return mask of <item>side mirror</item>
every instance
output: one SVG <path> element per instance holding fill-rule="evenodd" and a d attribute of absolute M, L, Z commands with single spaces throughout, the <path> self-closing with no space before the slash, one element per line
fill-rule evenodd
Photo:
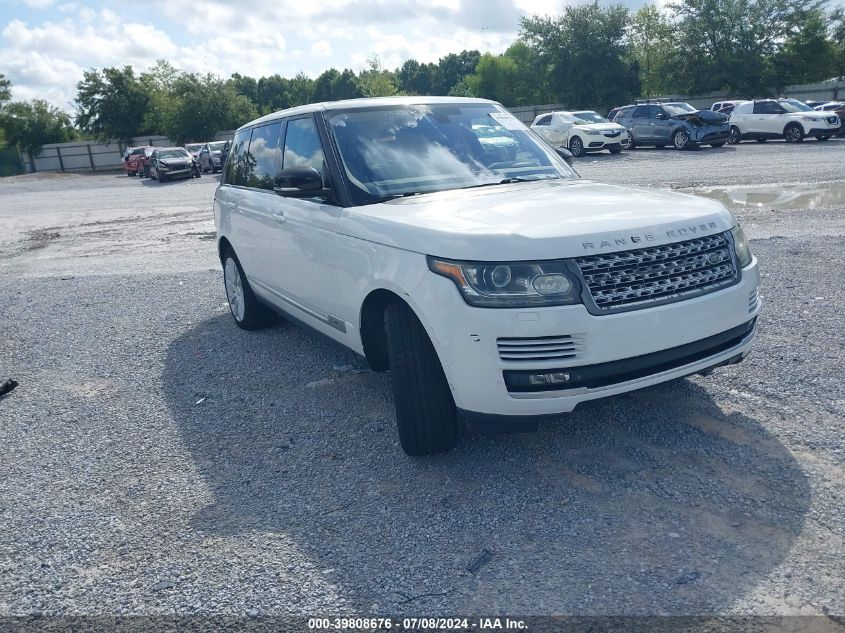
<path fill-rule="evenodd" d="M 276 194 L 287 197 L 304 198 L 325 197 L 330 193 L 330 189 L 324 188 L 321 174 L 314 168 L 310 166 L 298 166 L 282 170 L 274 180 L 274 190 Z"/>
<path fill-rule="evenodd" d="M 562 157 L 567 164 L 571 165 L 572 163 L 573 154 L 566 148 L 559 147 L 561 148 L 555 148 L 557 153 Z"/>
<path fill-rule="evenodd" d="M 666 114 L 664 113 L 660 113 L 656 114 L 656 119 L 662 120 L 666 120 L 668 118 Z"/>

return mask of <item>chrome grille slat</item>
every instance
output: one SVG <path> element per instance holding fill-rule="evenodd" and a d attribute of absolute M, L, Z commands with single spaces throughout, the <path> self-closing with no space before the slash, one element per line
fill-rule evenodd
<path fill-rule="evenodd" d="M 585 352 L 586 345 L 583 337 L 574 335 L 561 336 L 513 338 L 512 337 L 496 339 L 500 359 L 504 361 L 517 362 L 531 362 L 549 360 L 564 360 L 576 358 Z"/>
<path fill-rule="evenodd" d="M 643 308 L 656 302 L 711 292 L 732 284 L 737 280 L 737 271 L 732 251 L 732 244 L 723 233 L 676 243 L 621 252 L 575 258 L 575 263 L 599 313 L 608 313 L 616 310 Z"/>

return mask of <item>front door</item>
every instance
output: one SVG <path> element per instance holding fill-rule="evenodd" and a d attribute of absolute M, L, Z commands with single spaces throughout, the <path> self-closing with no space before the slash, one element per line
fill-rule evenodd
<path fill-rule="evenodd" d="M 632 131 L 635 141 L 642 143 L 650 143 L 655 142 L 655 128 L 656 116 L 660 107 L 653 105 L 642 105 L 635 108 L 632 114 Z"/>

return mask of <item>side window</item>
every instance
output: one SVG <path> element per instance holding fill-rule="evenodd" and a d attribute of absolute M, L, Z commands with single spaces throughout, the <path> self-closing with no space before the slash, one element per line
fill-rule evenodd
<path fill-rule="evenodd" d="M 539 126 L 549 126 L 551 122 L 552 116 L 551 114 L 544 116 L 537 121 L 536 125 Z"/>
<path fill-rule="evenodd" d="M 783 112 L 782 108 L 774 102 L 770 101 L 764 101 L 760 102 L 755 102 L 754 107 L 754 114 L 779 114 Z"/>
<path fill-rule="evenodd" d="M 633 114 L 633 118 L 648 119 L 654 118 L 658 111 L 658 107 L 653 105 L 649 105 L 645 106 L 640 106 L 635 109 Z"/>
<path fill-rule="evenodd" d="M 279 142 L 281 136 L 282 122 L 276 122 L 271 124 L 253 128 L 246 161 L 246 186 L 256 188 L 273 190 L 273 182 L 280 169 Z"/>
<path fill-rule="evenodd" d="M 250 127 L 237 133 L 232 143 L 226 165 L 226 169 L 224 183 L 234 185 L 246 185 L 246 165 L 247 151 L 252 131 Z"/>
<path fill-rule="evenodd" d="M 323 169 L 324 157 L 320 139 L 312 117 L 289 120 L 287 124 L 287 131 L 285 137 L 283 161 L 283 169 L 300 166 L 311 166 L 319 172 L 325 180 L 326 176 Z"/>

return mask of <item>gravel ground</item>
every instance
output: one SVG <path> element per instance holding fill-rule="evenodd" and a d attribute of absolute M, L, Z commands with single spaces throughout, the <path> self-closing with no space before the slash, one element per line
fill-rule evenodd
<path fill-rule="evenodd" d="M 532 434 L 465 438 L 455 452 L 426 459 L 408 458 L 398 446 L 387 375 L 353 372 L 352 357 L 288 323 L 255 334 L 237 330 L 226 310 L 209 213 L 216 177 L 164 185 L 115 175 L 39 176 L 8 178 L 0 184 L 0 379 L 11 374 L 21 385 L 0 402 L 0 614 L 469 614 L 845 614 L 845 464 L 842 318 L 845 301 L 845 205 L 776 210 L 763 205 L 739 209 L 764 273 L 761 332 L 751 357 L 738 366 L 583 406 Z M 576 164 L 582 175 L 611 182 L 688 189 L 837 181 L 845 140 L 792 146 L 777 142 L 697 151 L 640 150 L 618 157 L 589 157 Z"/>

